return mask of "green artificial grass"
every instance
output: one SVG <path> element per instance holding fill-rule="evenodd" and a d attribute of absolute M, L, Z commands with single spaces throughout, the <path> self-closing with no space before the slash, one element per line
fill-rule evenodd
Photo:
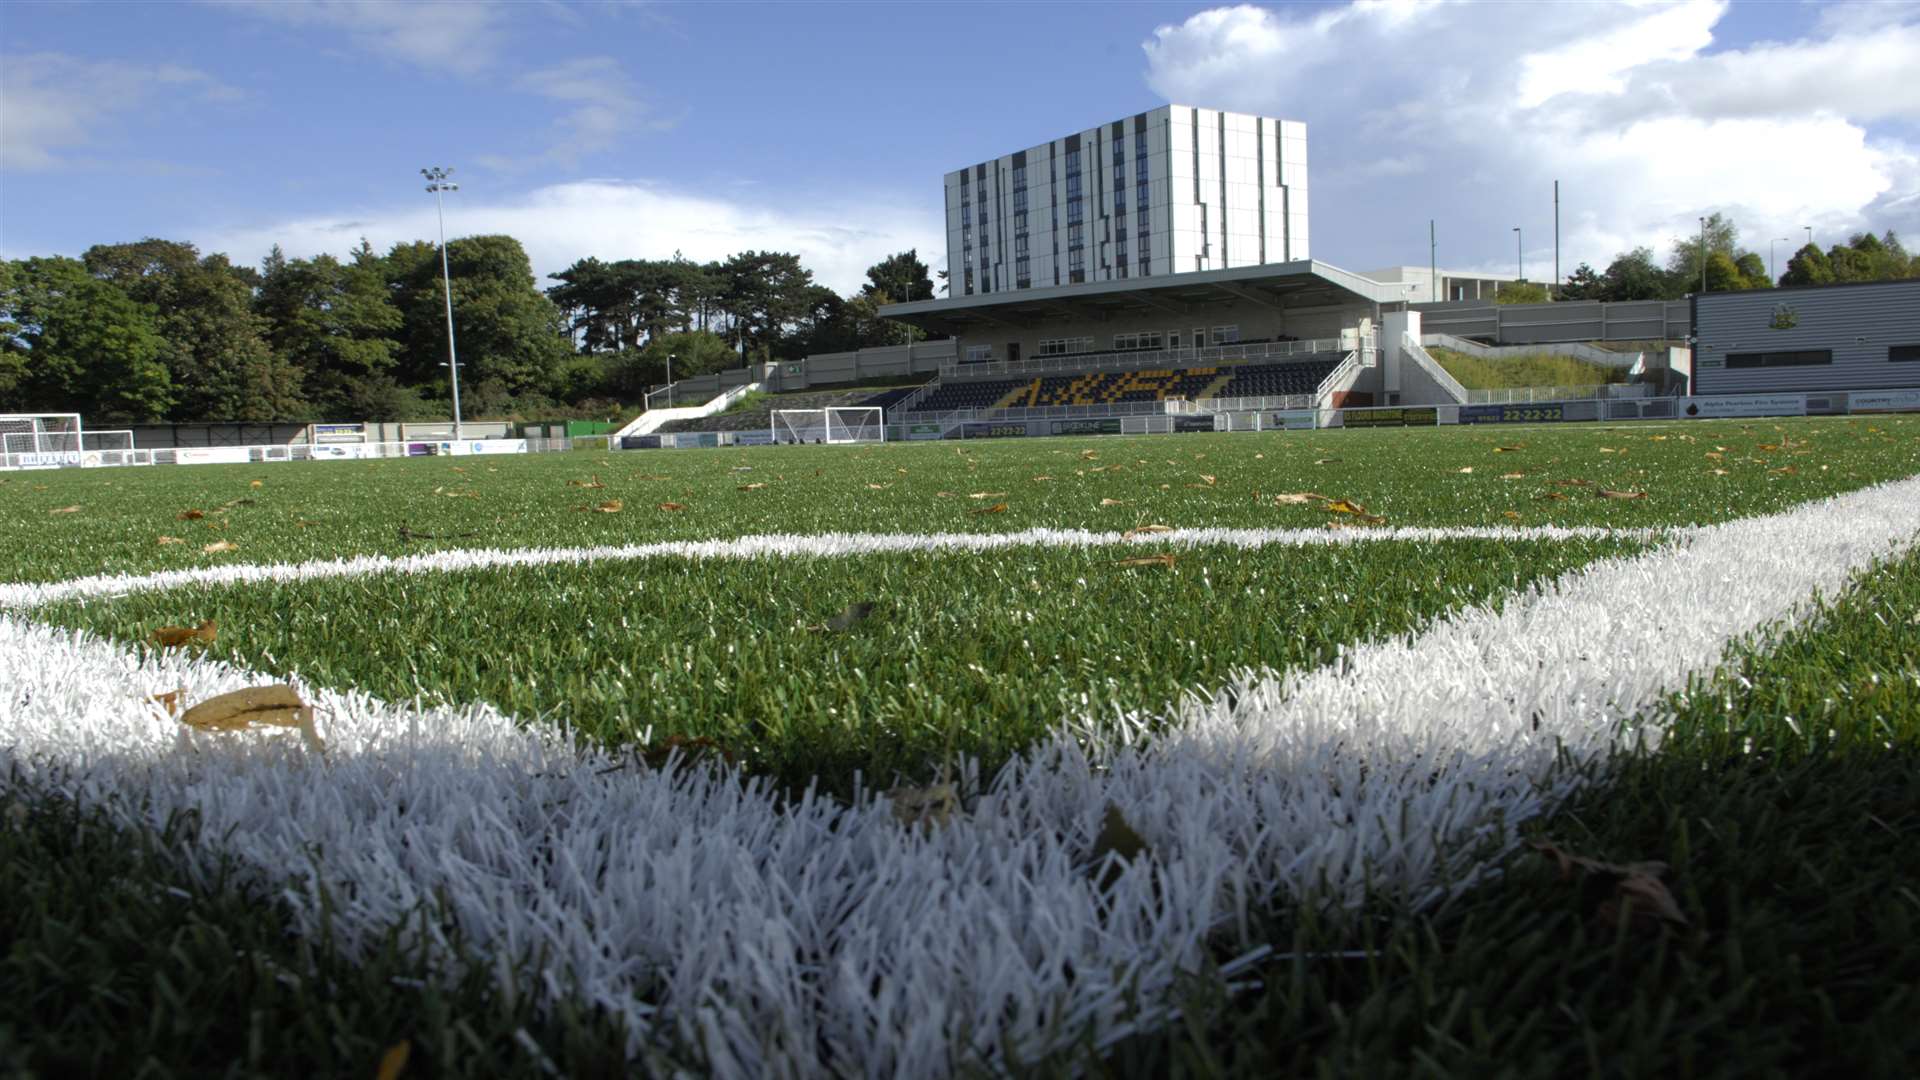
<path fill-rule="evenodd" d="M 990 768 L 1073 718 L 1093 722 L 1124 713 L 1164 714 L 1189 690 L 1222 685 L 1235 670 L 1313 668 L 1332 661 L 1341 645 L 1403 633 L 1450 609 L 1497 603 L 1514 589 L 1638 546 L 1619 539 L 1557 542 L 1455 541 L 1256 549 L 1178 548 L 1173 566 L 1121 566 L 1119 560 L 1155 554 L 1156 547 L 1083 549 L 1023 548 L 973 555 L 914 553 L 853 557 L 695 561 L 679 559 L 181 589 L 44 607 L 35 619 L 92 630 L 143 648 L 154 628 L 217 619 L 220 634 L 209 655 L 391 700 L 487 701 L 520 718 L 554 721 L 607 744 L 655 741 L 674 735 L 712 738 L 750 766 L 797 787 L 817 779 L 829 790 L 851 791 L 855 772 L 885 784 L 896 774 L 927 779 L 955 753 L 982 756 Z M 837 614 L 866 601 L 872 613 L 842 631 L 831 628 Z"/>
<path fill-rule="evenodd" d="M 1627 377 L 1626 370 L 1568 356 L 1546 353 L 1493 357 L 1480 357 L 1441 347 L 1432 347 L 1427 351 L 1461 384 L 1470 389 L 1491 389 L 1545 387 L 1572 387 L 1624 383 Z"/>
<path fill-rule="evenodd" d="M 1382 912 L 1353 926 L 1333 927 L 1278 913 L 1273 941 L 1280 958 L 1255 975 L 1264 985 L 1233 997 L 1198 983 L 1183 1024 L 1122 1045 L 1092 1072 L 1110 1076 L 1289 1075 L 1412 1077 L 1489 1076 L 1909 1077 L 1920 1053 L 1920 711 L 1920 553 L 1864 575 L 1815 622 L 1768 648 L 1737 648 L 1720 673 L 1678 696 L 1654 719 L 1670 732 L 1661 751 L 1630 756 L 1529 833 L 1577 853 L 1616 862 L 1659 860 L 1686 925 L 1606 921 L 1603 903 L 1613 892 L 1604 879 L 1564 880 L 1551 859 L 1528 848 L 1508 858 L 1503 878 L 1436 913 L 1411 918 Z"/>
<path fill-rule="evenodd" d="M 861 447 L 785 447 L 49 471 L 0 476 L 0 581 L 50 581 L 86 574 L 428 551 L 452 547 L 566 547 L 773 533 L 1011 531 L 1037 526 L 1117 530 L 1149 522 L 1176 526 L 1320 527 L 1328 518 L 1317 506 L 1274 505 L 1272 495 L 1305 490 L 1358 501 L 1393 525 L 1654 525 L 1717 522 L 1771 511 L 1920 471 L 1920 417 L 1866 419 L 1455 428 L 911 443 Z M 1600 497 L 1598 488 L 1647 492 L 1648 498 L 1624 501 Z M 203 548 L 223 540 L 236 547 L 212 554 Z M 1004 513 L 971 513 L 1004 501 Z M 619 499 L 617 514 L 594 508 Z"/>

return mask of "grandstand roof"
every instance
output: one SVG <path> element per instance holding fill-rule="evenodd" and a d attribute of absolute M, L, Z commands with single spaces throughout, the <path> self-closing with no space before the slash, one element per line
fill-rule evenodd
<path fill-rule="evenodd" d="M 1408 299 L 1407 285 L 1377 282 L 1315 260 L 1299 261 L 1144 278 L 1036 288 L 883 306 L 879 314 L 938 332 L 950 333 L 983 326 L 1035 324 L 1063 317 L 1103 316 L 1136 311 L 1190 313 L 1202 305 L 1227 301 L 1250 301 L 1283 309 L 1349 303 L 1397 303 Z"/>

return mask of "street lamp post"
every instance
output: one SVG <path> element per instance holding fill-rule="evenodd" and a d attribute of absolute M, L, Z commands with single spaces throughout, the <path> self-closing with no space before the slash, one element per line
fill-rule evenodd
<path fill-rule="evenodd" d="M 443 192 L 458 191 L 458 184 L 448 181 L 453 169 L 441 167 L 421 168 L 421 173 L 429 182 L 425 190 L 435 195 L 439 228 L 449 356 L 449 367 L 454 427 L 454 439 L 457 443 L 463 439 L 457 360 L 451 302 L 450 274 L 444 225 Z"/>
<path fill-rule="evenodd" d="M 1813 232 L 1810 225 L 1802 225 L 1807 235 L 1807 246 L 1813 246 Z"/>
<path fill-rule="evenodd" d="M 1521 227 L 1515 227 L 1511 230 L 1516 233 L 1516 266 L 1517 270 L 1516 285 L 1524 280 L 1524 270 L 1522 248 L 1523 233 Z"/>
<path fill-rule="evenodd" d="M 667 359 L 666 371 L 667 385 L 667 391 L 669 399 L 668 406 L 670 409 L 673 404 L 673 387 L 672 364 L 676 354 L 670 352 Z"/>
<path fill-rule="evenodd" d="M 1769 245 L 1769 272 L 1774 284 L 1778 284 L 1775 261 L 1775 245 L 1780 242 L 1790 242 L 1790 238 L 1770 238 Z"/>
<path fill-rule="evenodd" d="M 1701 228 L 1699 250 L 1699 258 L 1701 273 L 1701 286 L 1700 291 L 1703 295 L 1707 290 L 1707 267 L 1706 217 L 1699 218 Z"/>

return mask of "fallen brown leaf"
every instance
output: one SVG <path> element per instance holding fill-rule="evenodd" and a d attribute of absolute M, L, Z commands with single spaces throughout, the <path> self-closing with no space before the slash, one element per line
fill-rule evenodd
<path fill-rule="evenodd" d="M 1274 497 L 1276 504 L 1289 505 L 1300 505 L 1315 501 L 1327 502 L 1332 501 L 1329 497 L 1311 492 L 1283 493 Z"/>
<path fill-rule="evenodd" d="M 255 725 L 290 727 L 299 728 L 309 745 L 316 750 L 324 749 L 314 724 L 314 709 L 299 698 L 291 685 L 277 684 L 239 690 L 219 695 L 185 710 L 178 718 L 182 723 L 202 731 L 243 731 Z"/>
<path fill-rule="evenodd" d="M 1137 536 L 1163 534 L 1174 531 L 1172 527 L 1161 524 L 1149 524 L 1135 527 L 1123 533 L 1124 538 L 1131 539 Z"/>
<path fill-rule="evenodd" d="M 1654 926 L 1665 923 L 1687 926 L 1688 921 L 1661 878 L 1669 867 L 1662 861 L 1642 861 L 1618 864 L 1570 853 L 1551 841 L 1533 840 L 1529 845 L 1556 862 L 1563 880 L 1573 879 L 1576 868 L 1584 873 L 1612 879 L 1613 891 L 1593 913 L 1594 921 L 1602 926 L 1617 925 L 1624 919 L 1627 923 Z"/>
<path fill-rule="evenodd" d="M 1109 498 L 1101 498 L 1099 505 L 1105 507 L 1125 505 L 1125 501 Z"/>
<path fill-rule="evenodd" d="M 50 514 L 66 514 L 79 512 L 82 508 L 80 505 L 72 505 L 55 509 L 49 511 Z"/>
<path fill-rule="evenodd" d="M 663 502 L 656 505 L 661 510 L 670 512 L 679 511 L 686 509 L 685 504 L 674 502 Z"/>
<path fill-rule="evenodd" d="M 993 514 L 1004 513 L 1008 511 L 1008 504 L 1004 502 L 1000 502 L 989 506 L 974 509 L 968 512 L 976 515 L 983 514 Z"/>
<path fill-rule="evenodd" d="M 203 553 L 218 553 L 237 550 L 239 545 L 229 540 L 222 540 L 205 545 L 202 549 Z"/>
<path fill-rule="evenodd" d="M 1002 497 L 1006 495 L 1006 492 L 976 492 L 968 495 L 968 498 L 974 500 L 982 500 Z"/>
<path fill-rule="evenodd" d="M 768 485 L 764 482 L 757 482 L 738 486 L 736 489 L 743 492 L 763 489 Z"/>
<path fill-rule="evenodd" d="M 150 636 L 154 643 L 164 648 L 172 648 L 195 642 L 203 644 L 211 643 L 216 639 L 217 625 L 216 620 L 208 619 L 201 622 L 197 627 L 163 626 L 153 631 Z"/>
<path fill-rule="evenodd" d="M 1634 491 L 1612 490 L 1604 488 L 1598 488 L 1596 492 L 1600 497 L 1612 499 L 1625 500 L 1644 499 L 1648 497 L 1647 493 L 1643 491 Z"/>
<path fill-rule="evenodd" d="M 1177 556 L 1171 553 L 1163 553 L 1150 556 L 1135 557 L 1118 560 L 1114 565 L 1120 567 L 1143 567 L 1154 566 L 1170 568 L 1175 565 Z"/>
<path fill-rule="evenodd" d="M 410 1057 L 410 1041 L 404 1040 L 387 1048 L 383 1054 L 377 1070 L 375 1080 L 398 1080 L 403 1073 Z"/>
<path fill-rule="evenodd" d="M 184 543 L 182 538 L 164 535 L 157 536 L 157 543 L 161 546 Z"/>
<path fill-rule="evenodd" d="M 205 512 L 198 509 L 190 509 L 177 514 L 177 520 L 198 520 L 205 517 Z"/>

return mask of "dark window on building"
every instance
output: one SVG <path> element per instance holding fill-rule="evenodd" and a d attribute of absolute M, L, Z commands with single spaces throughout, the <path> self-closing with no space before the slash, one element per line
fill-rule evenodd
<path fill-rule="evenodd" d="M 1067 193 L 1069 200 L 1080 198 L 1082 194 L 1081 174 L 1073 172 L 1067 175 L 1066 181 Z"/>
<path fill-rule="evenodd" d="M 1031 288 L 1030 259 L 1024 255 L 1016 259 L 1016 287 L 1022 289 Z"/>
<path fill-rule="evenodd" d="M 1798 350 L 1755 353 L 1728 354 L 1725 367 L 1731 369 L 1820 365 L 1832 363 L 1832 350 Z"/>
<path fill-rule="evenodd" d="M 1888 352 L 1888 361 L 1893 362 L 1920 362 L 1920 344 L 1890 346 Z"/>
<path fill-rule="evenodd" d="M 1084 201 L 1076 196 L 1068 201 L 1067 207 L 1069 223 L 1080 223 L 1084 217 Z"/>
<path fill-rule="evenodd" d="M 1023 187 L 1014 189 L 1013 196 L 1013 203 L 1015 211 L 1019 213 L 1024 213 L 1027 209 L 1028 204 L 1027 199 L 1027 189 Z"/>

